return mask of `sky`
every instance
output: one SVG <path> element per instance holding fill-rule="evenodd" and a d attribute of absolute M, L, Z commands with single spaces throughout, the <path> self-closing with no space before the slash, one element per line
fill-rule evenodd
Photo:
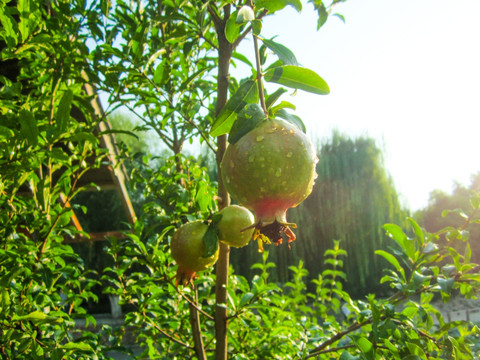
<path fill-rule="evenodd" d="M 334 129 L 352 137 L 367 135 L 374 138 L 384 153 L 385 166 L 392 178 L 403 205 L 414 211 L 427 206 L 430 192 L 437 189 L 450 193 L 456 182 L 469 186 L 471 175 L 480 171 L 480 0 L 349 0 L 334 9 L 345 17 L 345 23 L 333 16 L 317 33 L 315 12 L 310 4 L 305 4 L 301 14 L 290 8 L 265 19 L 262 30 L 263 37 L 278 35 L 275 40 L 292 50 L 302 65 L 315 71 L 327 81 L 332 92 L 328 95 L 321 96 L 299 91 L 292 97 L 284 98 L 297 106 L 295 113 L 303 119 L 312 138 L 327 139 Z M 253 46 L 251 41 L 246 41 L 239 50 L 247 53 Z"/>

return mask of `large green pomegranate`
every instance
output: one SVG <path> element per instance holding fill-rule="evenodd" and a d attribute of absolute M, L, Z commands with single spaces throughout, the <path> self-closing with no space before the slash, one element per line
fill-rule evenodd
<path fill-rule="evenodd" d="M 205 249 L 203 238 L 208 229 L 208 225 L 200 221 L 195 221 L 184 224 L 178 228 L 172 237 L 170 245 L 171 253 L 178 266 L 176 283 L 185 285 L 192 282 L 196 272 L 201 271 L 213 266 L 217 261 L 219 253 L 218 249 L 212 256 L 204 257 Z"/>
<path fill-rule="evenodd" d="M 277 244 L 282 242 L 282 233 L 286 234 L 289 242 L 295 240 L 295 236 L 288 226 L 295 226 L 286 222 L 286 209 L 297 206 L 311 193 L 316 176 L 315 167 L 318 160 L 312 143 L 308 137 L 294 125 L 279 119 L 267 119 L 227 148 L 221 163 L 222 179 L 227 190 L 238 204 L 242 205 L 255 212 L 257 230 L 255 237 L 269 238 Z"/>

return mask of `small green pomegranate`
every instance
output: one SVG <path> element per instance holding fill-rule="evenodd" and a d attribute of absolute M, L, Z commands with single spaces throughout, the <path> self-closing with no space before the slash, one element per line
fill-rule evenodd
<path fill-rule="evenodd" d="M 312 143 L 306 135 L 294 125 L 279 119 L 267 119 L 227 148 L 221 163 L 222 178 L 227 190 L 238 204 L 246 207 L 255 212 L 256 230 L 253 238 L 265 241 L 271 240 L 276 244 L 280 244 L 282 240 L 282 233 L 286 234 L 289 243 L 295 240 L 295 236 L 290 228 L 296 226 L 286 222 L 286 213 L 287 209 L 297 206 L 311 193 L 316 176 L 315 167 L 318 159 Z M 260 240 L 260 250 L 262 244 Z"/>
<path fill-rule="evenodd" d="M 208 229 L 208 225 L 200 221 L 194 221 L 184 224 L 178 228 L 172 237 L 170 247 L 172 256 L 178 266 L 176 281 L 176 285 L 181 284 L 186 285 L 192 282 L 195 277 L 197 271 L 201 271 L 213 266 L 217 261 L 219 253 L 218 248 L 212 256 L 204 257 L 205 249 L 203 238 Z"/>
<path fill-rule="evenodd" d="M 254 231 L 254 217 L 250 211 L 244 207 L 236 205 L 230 205 L 220 211 L 221 218 L 217 225 L 219 241 L 233 247 L 242 247 L 247 245 L 252 238 Z"/>

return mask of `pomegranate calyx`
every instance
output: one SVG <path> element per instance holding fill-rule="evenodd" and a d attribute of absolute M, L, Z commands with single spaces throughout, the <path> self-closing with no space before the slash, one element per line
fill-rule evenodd
<path fill-rule="evenodd" d="M 282 234 L 286 235 L 288 239 L 287 243 L 289 244 L 294 241 L 295 241 L 296 237 L 291 228 L 296 228 L 296 224 L 279 221 L 276 218 L 273 222 L 265 223 L 260 220 L 254 225 L 255 229 L 256 229 L 254 234 L 253 239 L 258 241 L 259 252 L 263 252 L 263 242 L 269 244 L 272 242 L 277 246 L 283 243 L 283 239 Z M 290 248 L 290 245 L 287 246 Z"/>

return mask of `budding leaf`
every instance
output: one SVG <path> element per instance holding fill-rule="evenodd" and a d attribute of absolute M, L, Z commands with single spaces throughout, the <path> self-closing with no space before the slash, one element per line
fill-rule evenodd
<path fill-rule="evenodd" d="M 250 6 L 246 5 L 244 5 L 238 12 L 236 19 L 236 23 L 238 24 L 242 24 L 255 19 L 255 15 L 253 10 Z"/>

